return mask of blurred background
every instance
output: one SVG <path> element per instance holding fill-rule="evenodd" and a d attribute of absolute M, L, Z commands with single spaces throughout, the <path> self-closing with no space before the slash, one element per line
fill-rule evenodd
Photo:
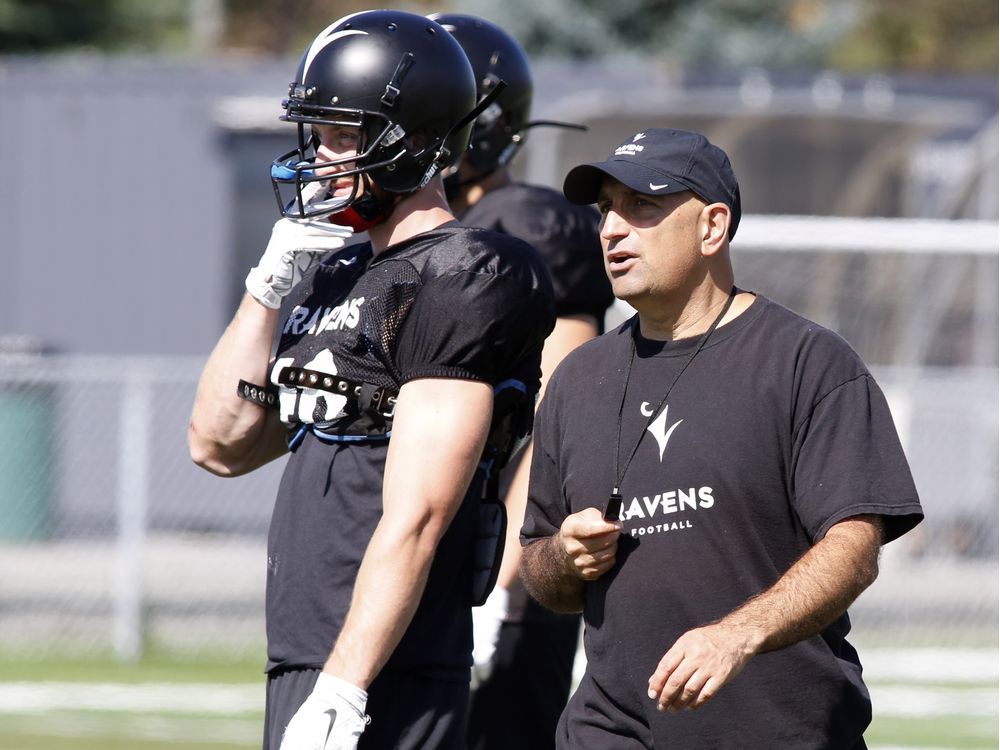
<path fill-rule="evenodd" d="M 320 29 L 366 3 L 275 0 L 0 0 L 0 541 L 0 749 L 259 746 L 265 534 L 282 462 L 240 479 L 220 480 L 194 467 L 187 456 L 186 425 L 200 368 L 228 321 L 277 214 L 268 174 L 271 158 L 293 146 L 293 130 L 276 119 L 300 53 Z M 850 609 L 877 710 L 871 747 L 997 747 L 998 516 L 998 13 L 995 0 L 510 0 L 396 3 L 412 12 L 466 11 L 497 22 L 521 41 L 535 65 L 535 117 L 587 124 L 587 132 L 536 128 L 514 164 L 517 177 L 559 188 L 569 166 L 601 158 L 633 132 L 657 125 L 699 130 L 729 153 L 741 182 L 745 216 L 733 246 L 738 282 L 840 332 L 866 359 L 888 396 L 928 516 L 918 530 L 885 549 L 880 580 Z M 171 697 L 142 690 L 182 685 Z M 609 314 L 610 325 L 630 314 L 622 305 Z M 56 706 L 61 719 L 37 720 Z"/>

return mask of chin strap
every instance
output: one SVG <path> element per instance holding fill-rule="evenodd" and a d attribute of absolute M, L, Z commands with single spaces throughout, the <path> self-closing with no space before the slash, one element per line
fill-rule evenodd
<path fill-rule="evenodd" d="M 406 195 L 396 195 L 387 193 L 380 197 L 375 194 L 372 182 L 366 173 L 361 176 L 364 187 L 364 195 L 341 211 L 331 214 L 328 218 L 332 223 L 349 227 L 356 233 L 361 233 L 386 221 L 393 212 L 395 208 Z"/>
<path fill-rule="evenodd" d="M 336 224 L 349 227 L 356 233 L 361 233 L 385 221 L 388 217 L 389 213 L 379 216 L 374 219 L 365 219 L 358 211 L 354 205 L 344 210 L 330 215 L 327 217 L 330 222 Z"/>

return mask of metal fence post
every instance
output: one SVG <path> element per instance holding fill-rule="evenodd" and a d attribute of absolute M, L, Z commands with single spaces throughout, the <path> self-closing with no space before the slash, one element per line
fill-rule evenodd
<path fill-rule="evenodd" d="M 124 385 L 119 418 L 119 473 L 117 505 L 118 527 L 115 579 L 114 650 L 117 660 L 125 662 L 135 661 L 141 657 L 143 648 L 143 555 L 145 544 L 149 478 L 149 431 L 151 423 L 151 383 L 140 373 L 133 371 L 127 375 Z"/>

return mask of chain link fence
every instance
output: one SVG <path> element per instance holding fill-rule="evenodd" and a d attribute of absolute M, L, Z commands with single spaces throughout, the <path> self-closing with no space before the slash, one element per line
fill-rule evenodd
<path fill-rule="evenodd" d="M 61 356 L 40 354 L 0 355 L 0 651 L 47 654 L 114 654 L 119 660 L 134 660 L 146 649 L 263 654 L 263 604 L 267 526 L 283 463 L 281 459 L 247 476 L 229 479 L 215 477 L 191 464 L 185 431 L 203 358 Z M 997 507 L 998 409 L 996 251 L 944 257 L 885 251 L 806 257 L 754 238 L 754 217 L 746 217 L 737 269 L 740 283 L 840 331 L 868 361 L 889 399 L 928 516 L 919 529 L 885 548 L 881 576 L 851 609 L 857 638 L 941 645 L 996 643 L 998 522 Z M 825 239 L 828 232 L 810 223 L 811 237 Z M 789 235 L 780 227 L 771 227 L 768 237 Z M 855 248 L 872 245 L 872 232 Z"/>
<path fill-rule="evenodd" d="M 280 471 L 280 461 L 243 478 L 219 479 L 196 468 L 187 457 L 184 435 L 200 362 L 179 360 L 91 359 L 42 357 L 30 362 L 0 359 L 0 570 L 0 650 L 57 652 L 114 652 L 122 660 L 137 658 L 144 648 L 249 652 L 262 648 L 266 526 Z M 851 610 L 858 633 L 895 640 L 906 635 L 920 643 L 969 643 L 994 630 L 997 616 L 996 370 L 960 372 L 885 369 L 875 371 L 896 412 L 928 517 L 919 530 L 887 547 L 879 580 Z"/>
<path fill-rule="evenodd" d="M 144 648 L 254 650 L 263 644 L 263 592 L 266 528 L 282 464 L 281 460 L 245 477 L 221 480 L 191 463 L 186 448 L 186 427 L 202 359 L 42 356 L 0 357 L 0 570 L 0 648 L 15 651 L 98 652 L 113 650 L 120 659 L 136 659 Z"/>

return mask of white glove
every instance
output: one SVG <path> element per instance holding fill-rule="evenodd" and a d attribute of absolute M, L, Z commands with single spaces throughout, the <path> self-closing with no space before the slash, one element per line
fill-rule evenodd
<path fill-rule="evenodd" d="M 283 218 L 275 223 L 269 242 L 257 266 L 251 269 L 246 278 L 246 290 L 267 308 L 278 309 L 283 299 L 313 266 L 319 263 L 325 254 L 342 248 L 354 232 L 351 228 L 333 224 L 324 219 L 314 220 L 303 220 Z"/>
<path fill-rule="evenodd" d="M 365 713 L 367 693 L 349 682 L 325 673 L 320 674 L 313 691 L 292 717 L 285 730 L 279 750 L 356 750 L 359 738 L 370 719 Z"/>
<path fill-rule="evenodd" d="M 509 594 L 506 589 L 496 586 L 482 606 L 473 608 L 473 635 L 474 639 L 472 677 L 473 690 L 489 678 L 493 668 L 493 663 L 502 625 L 508 614 L 509 604 Z"/>

